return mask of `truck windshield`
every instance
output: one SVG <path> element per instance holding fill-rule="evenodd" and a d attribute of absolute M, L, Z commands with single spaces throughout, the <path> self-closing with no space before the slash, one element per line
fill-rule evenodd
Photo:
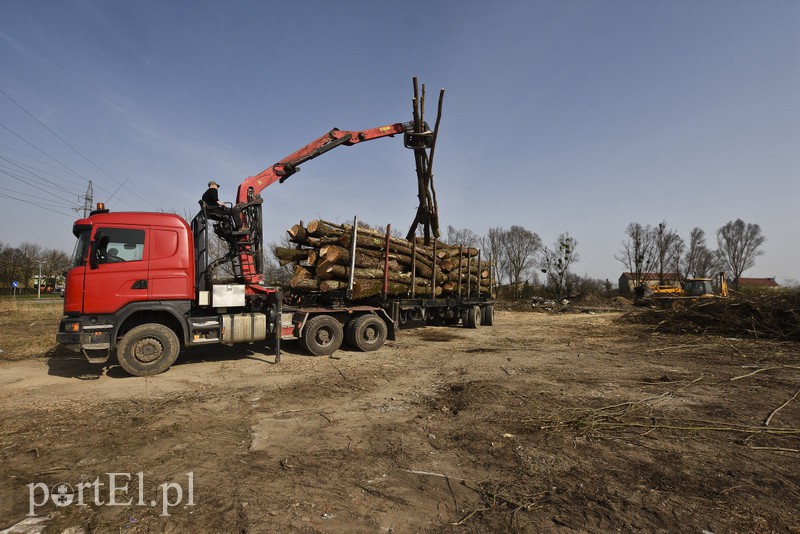
<path fill-rule="evenodd" d="M 78 267 L 84 264 L 88 255 L 89 242 L 90 242 L 91 227 L 82 230 L 78 235 L 78 239 L 76 243 L 72 258 L 72 267 Z"/>

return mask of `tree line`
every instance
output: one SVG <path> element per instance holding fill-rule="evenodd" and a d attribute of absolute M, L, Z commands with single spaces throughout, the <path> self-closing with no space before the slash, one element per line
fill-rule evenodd
<path fill-rule="evenodd" d="M 655 226 L 630 223 L 626 229 L 626 237 L 615 257 L 631 275 L 635 287 L 644 284 L 648 275 L 657 274 L 660 284 L 664 284 L 665 275 L 675 273 L 682 282 L 689 278 L 708 278 L 723 270 L 727 273 L 734 287 L 738 290 L 738 280 L 745 271 L 753 267 L 757 257 L 764 254 L 762 247 L 766 240 L 758 224 L 746 223 L 741 219 L 727 223 L 716 231 L 717 249 L 709 248 L 704 230 L 698 227 L 692 228 L 687 242 L 664 221 Z"/>
<path fill-rule="evenodd" d="M 41 265 L 42 281 L 42 288 L 53 288 L 63 281 L 63 275 L 71 266 L 71 259 L 65 252 L 55 249 L 47 249 L 26 241 L 15 247 L 0 242 L 0 287 L 8 291 L 16 280 L 21 288 L 36 288 L 35 282 Z"/>

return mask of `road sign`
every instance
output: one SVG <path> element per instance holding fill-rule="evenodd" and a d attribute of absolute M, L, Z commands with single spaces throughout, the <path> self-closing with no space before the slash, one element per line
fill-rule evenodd
<path fill-rule="evenodd" d="M 12 287 L 15 288 L 19 287 L 19 283 L 17 281 L 13 281 L 12 283 Z"/>

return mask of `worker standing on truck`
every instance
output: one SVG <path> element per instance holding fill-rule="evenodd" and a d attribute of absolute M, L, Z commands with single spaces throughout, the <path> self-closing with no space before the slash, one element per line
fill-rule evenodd
<path fill-rule="evenodd" d="M 229 207 L 219 200 L 218 193 L 219 184 L 212 180 L 208 182 L 208 188 L 202 196 L 202 200 L 206 205 L 207 211 L 213 214 L 223 214 L 232 218 L 235 226 L 235 230 L 238 231 L 242 229 L 243 223 L 238 206 Z"/>

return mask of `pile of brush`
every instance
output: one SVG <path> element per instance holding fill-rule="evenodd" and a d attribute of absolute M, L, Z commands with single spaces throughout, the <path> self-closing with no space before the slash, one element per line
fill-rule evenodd
<path fill-rule="evenodd" d="M 693 304 L 666 310 L 651 309 L 637 315 L 635 320 L 657 325 L 658 329 L 664 332 L 713 334 L 727 336 L 800 341 L 800 292 L 796 290 L 756 295 L 736 294 L 730 298 L 702 299 Z"/>

